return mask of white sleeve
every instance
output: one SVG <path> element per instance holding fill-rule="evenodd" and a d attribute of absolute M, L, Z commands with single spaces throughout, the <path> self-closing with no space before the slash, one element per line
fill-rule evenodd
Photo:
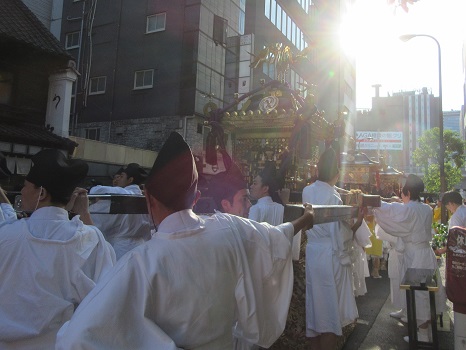
<path fill-rule="evenodd" d="M 235 335 L 261 347 L 268 348 L 275 342 L 282 333 L 286 323 L 293 286 L 293 273 L 291 257 L 291 247 L 290 242 L 294 229 L 292 223 L 286 223 L 275 227 L 265 223 L 261 223 L 230 216 L 231 227 L 242 237 L 246 262 L 249 267 L 249 273 L 244 275 L 244 284 L 250 287 L 237 290 L 238 320 L 237 326 L 234 330 Z M 254 305 L 255 313 L 251 314 L 251 305 Z"/>
<path fill-rule="evenodd" d="M 95 186 L 90 189 L 89 194 L 93 195 L 100 194 L 134 194 L 134 192 L 118 186 L 105 186 L 97 185 L 99 186 Z"/>
<path fill-rule="evenodd" d="M 0 203 L 0 222 L 3 222 L 15 220 L 17 219 L 17 217 L 16 213 L 11 204 L 7 203 Z"/>
<path fill-rule="evenodd" d="M 357 244 L 361 247 L 366 248 L 371 247 L 371 243 L 370 239 L 371 235 L 371 232 L 365 220 L 363 220 L 361 225 L 360 226 L 356 231 L 354 235 L 354 238 Z"/>
<path fill-rule="evenodd" d="M 449 229 L 450 229 L 455 226 L 465 227 L 464 226 L 464 224 L 461 219 L 458 215 L 453 214 L 450 219 L 449 224 Z"/>
<path fill-rule="evenodd" d="M 376 224 L 375 229 L 375 233 L 377 238 L 384 241 L 385 241 L 396 244 L 395 243 L 397 242 L 397 237 L 394 236 L 389 234 L 383 230 L 380 226 L 381 225 Z"/>
<path fill-rule="evenodd" d="M 374 214 L 377 224 L 387 233 L 397 237 L 405 237 L 410 235 L 414 228 L 415 220 L 413 220 L 413 213 L 408 206 L 398 202 L 392 203 L 381 202 L 381 207 L 373 209 Z"/>

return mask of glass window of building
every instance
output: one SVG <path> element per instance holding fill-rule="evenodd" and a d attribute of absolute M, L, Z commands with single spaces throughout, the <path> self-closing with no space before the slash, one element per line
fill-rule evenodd
<path fill-rule="evenodd" d="M 98 141 L 100 140 L 100 128 L 86 128 L 85 131 L 85 138 L 88 139 Z"/>
<path fill-rule="evenodd" d="M 68 33 L 66 34 L 65 47 L 67 49 L 71 49 L 78 48 L 80 44 L 79 39 L 80 41 L 80 32 L 78 31 L 76 32 Z"/>
<path fill-rule="evenodd" d="M 271 19 L 270 14 L 271 9 L 270 4 L 270 0 L 265 0 L 265 5 L 264 14 L 266 18 L 270 20 Z"/>
<path fill-rule="evenodd" d="M 275 0 L 272 0 L 271 3 L 271 10 L 270 19 L 272 23 L 272 24 L 276 25 L 276 18 L 277 4 Z"/>
<path fill-rule="evenodd" d="M 306 13 L 309 13 L 310 0 L 297 0 L 297 1 Z"/>
<path fill-rule="evenodd" d="M 164 31 L 165 30 L 166 22 L 166 13 L 160 13 L 158 14 L 152 15 L 147 17 L 146 28 L 146 33 L 151 33 L 155 32 Z"/>
<path fill-rule="evenodd" d="M 277 4 L 276 9 L 276 27 L 280 30 L 281 30 L 282 16 L 282 10 L 281 6 Z"/>
<path fill-rule="evenodd" d="M 106 89 L 106 76 L 102 76 L 98 77 L 94 77 L 90 79 L 90 82 L 89 95 L 104 94 Z"/>
<path fill-rule="evenodd" d="M 282 14 L 282 19 L 281 28 L 281 32 L 286 36 L 287 25 L 287 21 L 288 17 L 285 11 L 283 9 Z"/>
<path fill-rule="evenodd" d="M 278 4 L 276 0 L 265 0 L 264 5 L 264 13 L 265 15 L 277 29 L 281 31 L 283 35 L 287 37 L 296 48 L 301 51 L 307 46 L 302 36 L 302 32 L 297 25 L 281 6 Z M 309 0 L 306 1 L 307 6 L 309 6 Z"/>
<path fill-rule="evenodd" d="M 134 82 L 134 89 L 143 89 L 152 88 L 153 86 L 153 78 L 154 72 L 153 68 L 148 70 L 135 71 Z"/>

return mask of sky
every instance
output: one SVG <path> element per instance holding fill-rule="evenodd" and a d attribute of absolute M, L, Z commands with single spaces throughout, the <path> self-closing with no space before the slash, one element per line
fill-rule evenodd
<path fill-rule="evenodd" d="M 437 97 L 439 88 L 438 47 L 433 39 L 426 37 L 416 37 L 406 42 L 399 41 L 399 36 L 405 34 L 425 34 L 433 36 L 438 40 L 441 49 L 442 91 L 443 111 L 460 110 L 463 100 L 463 88 L 464 76 L 462 58 L 462 45 L 466 38 L 466 22 L 463 17 L 466 12 L 466 0 L 421 0 L 410 5 L 407 14 L 401 7 L 387 6 L 387 0 L 357 0 L 351 13 L 343 19 L 341 38 L 342 44 L 346 52 L 354 56 L 356 60 L 356 109 L 370 109 L 372 105 L 371 99 L 375 94 L 374 84 L 381 84 L 380 97 L 394 92 L 420 90 L 425 86 Z"/>

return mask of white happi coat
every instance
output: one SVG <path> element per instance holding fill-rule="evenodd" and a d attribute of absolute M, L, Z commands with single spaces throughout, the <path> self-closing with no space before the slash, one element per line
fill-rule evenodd
<path fill-rule="evenodd" d="M 275 226 L 279 225 L 283 223 L 284 211 L 284 206 L 278 203 L 274 202 L 270 196 L 265 196 L 258 199 L 256 204 L 252 206 L 249 211 L 249 219 L 259 222 L 265 222 L 271 225 Z M 245 350 L 258 349 L 257 345 L 248 343 L 242 339 L 235 339 L 235 350 Z M 293 242 L 293 248 L 295 245 L 294 240 Z"/>
<path fill-rule="evenodd" d="M 274 202 L 270 196 L 266 196 L 259 199 L 255 205 L 251 206 L 249 213 L 249 219 L 254 220 L 258 222 L 266 222 L 270 224 L 275 226 L 279 225 L 283 223 L 284 210 L 284 206 L 278 203 Z"/>
<path fill-rule="evenodd" d="M 134 249 L 119 260 L 115 267 L 80 306 L 71 321 L 63 326 L 57 338 L 57 349 L 172 349 L 177 348 L 211 350 L 233 349 L 233 335 L 263 347 L 270 347 L 284 330 L 292 292 L 293 280 L 290 245 L 294 230 L 293 225 L 288 223 L 276 227 L 225 214 L 218 213 L 210 217 L 199 217 L 190 210 L 184 210 L 170 215 L 162 221 L 152 239 Z M 175 342 L 169 344 L 164 333 Z"/>
<path fill-rule="evenodd" d="M 139 214 L 94 214 L 97 212 L 108 213 L 110 208 L 110 200 L 100 200 L 90 206 L 91 217 L 96 227 L 100 229 L 106 238 L 114 248 L 116 254 L 117 260 L 127 252 L 139 245 L 150 239 L 150 223 L 147 215 Z M 105 194 L 142 195 L 142 192 L 138 185 L 130 185 L 123 188 L 116 186 L 95 186 L 90 190 L 90 194 Z"/>
<path fill-rule="evenodd" d="M 93 288 L 97 282 L 112 268 L 115 261 L 115 255 L 111 247 L 97 228 L 83 224 L 78 216 L 69 221 L 67 210 L 55 207 L 45 207 L 35 211 L 30 218 L 1 223 L 0 229 L 0 349 L 53 349 L 57 332 L 62 325 L 72 317 L 75 308 Z"/>
<path fill-rule="evenodd" d="M 450 229 L 455 226 L 466 227 L 466 205 L 460 205 L 452 215 L 449 221 L 449 224 L 448 229 Z"/>
<path fill-rule="evenodd" d="M 432 238 L 432 209 L 429 205 L 416 201 L 410 201 L 406 204 L 400 203 L 388 203 L 382 202 L 381 207 L 374 209 L 374 214 L 378 225 L 387 233 L 397 237 L 396 250 L 403 254 L 400 262 L 399 275 L 402 280 L 407 268 L 437 269 L 437 263 L 435 255 L 430 245 Z M 430 308 L 428 291 L 416 291 L 416 316 L 418 320 L 423 321 L 430 320 Z M 436 301 L 437 313 L 444 312 L 446 305 L 446 294 L 439 275 L 437 281 L 440 283 L 439 290 L 436 294 Z M 402 307 L 406 309 L 406 300 L 402 298 Z"/>
<path fill-rule="evenodd" d="M 353 235 L 352 230 L 346 222 L 330 222 L 332 223 L 318 224 L 306 232 L 308 240 L 306 248 L 306 333 L 310 338 L 325 332 L 329 332 L 338 335 L 342 335 L 342 328 L 351 323 L 358 317 L 358 313 L 353 290 L 352 268 L 349 253 L 351 247 Z M 342 199 L 334 187 L 325 182 L 317 181 L 303 189 L 303 202 L 319 205 L 342 205 Z"/>

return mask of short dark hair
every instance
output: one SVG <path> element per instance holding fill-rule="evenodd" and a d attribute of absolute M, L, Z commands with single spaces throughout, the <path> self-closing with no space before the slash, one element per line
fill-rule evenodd
<path fill-rule="evenodd" d="M 67 205 L 71 198 L 71 196 L 74 190 L 70 191 L 56 191 L 53 189 L 49 189 L 43 186 L 33 184 L 34 188 L 38 189 L 41 188 L 45 189 L 48 193 L 50 197 L 50 203 L 54 204 L 63 205 Z"/>
<path fill-rule="evenodd" d="M 278 196 L 278 191 L 280 188 L 279 180 L 277 174 L 275 162 L 268 161 L 263 169 L 258 175 L 261 179 L 262 186 L 268 186 L 268 194 L 272 199 L 276 203 L 283 204 L 279 195 Z"/>
<path fill-rule="evenodd" d="M 86 177 L 89 168 L 87 163 L 81 160 L 75 159 L 70 159 L 58 149 L 44 149 L 35 154 L 32 158 L 33 165 L 27 175 L 26 180 L 37 186 L 45 188 L 51 196 L 51 203 L 67 204 L 74 190 Z"/>
<path fill-rule="evenodd" d="M 119 173 L 126 173 L 127 177 L 129 178 L 133 177 L 133 184 L 140 185 L 145 181 L 147 177 L 147 173 L 139 164 L 135 163 L 130 163 L 124 168 L 119 170 Z"/>
<path fill-rule="evenodd" d="M 456 191 L 447 191 L 449 192 L 445 192 L 442 198 L 442 201 L 445 205 L 449 203 L 453 203 L 455 204 L 462 205 L 463 203 L 463 199 L 460 193 Z"/>
<path fill-rule="evenodd" d="M 318 171 L 318 175 L 317 179 L 320 181 L 327 182 L 331 180 L 339 173 L 338 162 L 337 156 L 335 152 L 332 148 L 328 148 L 321 155 L 317 165 Z"/>
<path fill-rule="evenodd" d="M 247 189 L 247 185 L 244 180 L 235 176 L 220 174 L 214 176 L 209 183 L 208 193 L 213 199 L 218 211 L 224 212 L 223 208 L 221 204 L 222 200 L 226 200 L 233 204 L 233 198 L 240 190 Z"/>
<path fill-rule="evenodd" d="M 420 201 L 420 195 L 424 190 L 424 184 L 421 178 L 413 174 L 409 174 L 405 184 L 402 189 L 402 193 L 406 196 L 409 191 L 410 195 L 410 200 L 415 200 Z"/>

